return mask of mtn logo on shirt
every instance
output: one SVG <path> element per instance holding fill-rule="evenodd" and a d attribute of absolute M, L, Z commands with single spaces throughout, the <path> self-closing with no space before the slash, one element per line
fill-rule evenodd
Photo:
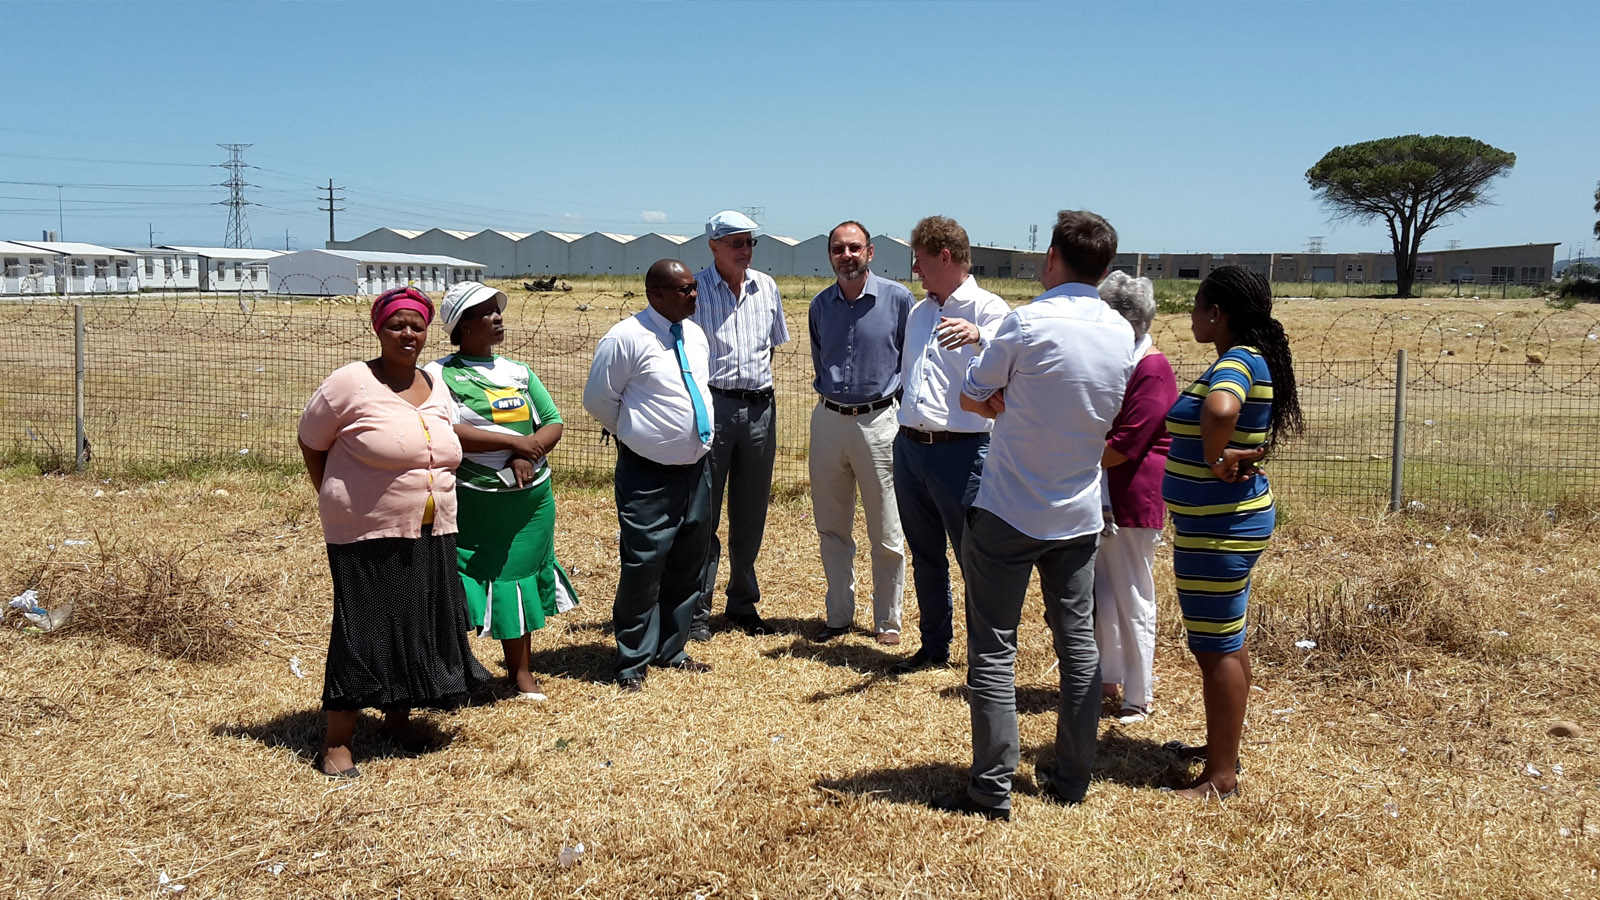
<path fill-rule="evenodd" d="M 516 388 L 485 388 L 484 392 L 492 413 L 492 419 L 495 424 L 505 424 L 530 420 L 530 410 L 527 402 Z"/>

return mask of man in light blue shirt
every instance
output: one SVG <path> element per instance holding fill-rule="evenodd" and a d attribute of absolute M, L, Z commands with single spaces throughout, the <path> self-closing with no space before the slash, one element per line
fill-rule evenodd
<path fill-rule="evenodd" d="M 981 484 L 964 533 L 962 557 L 968 584 L 968 682 L 973 732 L 973 763 L 965 792 L 933 801 L 936 809 L 1009 819 L 1011 778 L 1020 759 L 1014 686 L 1017 631 L 1032 570 L 1039 570 L 1045 612 L 1059 662 L 1060 692 L 1054 766 L 1043 792 L 1068 805 L 1083 801 L 1093 764 L 1101 690 L 1098 652 L 1093 630 L 1093 562 L 1102 525 L 1099 465 L 1105 442 L 1136 361 L 1132 326 L 1100 299 L 1094 285 L 1104 276 L 1116 251 L 1116 232 L 1102 217 L 1085 211 L 1060 212 L 1039 280 L 1047 291 L 1008 315 L 991 341 L 969 366 L 962 391 L 961 407 L 997 420 Z"/>
<path fill-rule="evenodd" d="M 779 294 L 772 277 L 750 268 L 759 225 L 737 211 L 727 210 L 712 216 L 705 228 L 714 263 L 696 275 L 700 300 L 692 318 L 704 331 L 710 345 L 715 436 L 710 461 L 712 482 L 713 536 L 704 574 L 705 588 L 696 610 L 690 639 L 710 640 L 709 617 L 722 549 L 714 531 L 727 493 L 729 574 L 726 609 L 727 623 L 750 634 L 769 634 L 774 630 L 756 611 L 760 596 L 755 566 L 764 533 L 777 445 L 772 359 L 774 348 L 790 340 Z"/>

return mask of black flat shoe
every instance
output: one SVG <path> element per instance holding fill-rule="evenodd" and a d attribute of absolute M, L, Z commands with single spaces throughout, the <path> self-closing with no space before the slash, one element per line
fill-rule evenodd
<path fill-rule="evenodd" d="M 726 616 L 728 622 L 735 627 L 749 635 L 755 636 L 776 634 L 780 631 L 768 623 L 757 613 L 735 614 L 730 614 Z"/>
<path fill-rule="evenodd" d="M 947 668 L 951 666 L 948 652 L 938 654 L 925 647 L 918 649 L 912 656 L 893 665 L 889 669 L 889 674 L 898 676 L 915 672 L 929 668 Z"/>
<path fill-rule="evenodd" d="M 928 802 L 931 809 L 943 812 L 978 816 L 996 821 L 1010 821 L 1010 809 L 984 806 L 963 792 L 962 794 L 937 797 Z"/>
<path fill-rule="evenodd" d="M 360 770 L 354 765 L 334 773 L 327 772 L 323 767 L 324 757 L 319 753 L 314 757 L 313 764 L 318 773 L 328 778 L 338 780 L 348 780 L 360 777 Z"/>
<path fill-rule="evenodd" d="M 834 626 L 825 625 L 817 631 L 813 639 L 815 642 L 826 642 L 838 637 L 848 634 L 850 630 L 849 626 L 834 627 Z"/>

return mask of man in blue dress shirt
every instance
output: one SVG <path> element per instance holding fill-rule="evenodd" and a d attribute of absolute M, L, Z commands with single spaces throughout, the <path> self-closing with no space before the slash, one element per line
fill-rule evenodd
<path fill-rule="evenodd" d="M 712 509 L 708 455 L 712 439 L 709 384 L 709 348 L 703 331 L 687 318 L 696 308 L 697 284 L 689 269 L 677 260 L 659 260 L 646 274 L 647 309 L 614 325 L 598 344 L 583 396 L 584 408 L 616 437 L 615 497 L 620 529 L 620 572 L 612 616 L 617 647 L 616 679 L 623 691 L 641 691 L 648 667 L 670 667 L 699 674 L 712 668 L 687 656 L 685 649 L 694 609 L 703 588 L 702 571 L 716 522 Z"/>
<path fill-rule="evenodd" d="M 847 221 L 835 227 L 828 237 L 828 258 L 838 280 L 813 298 L 808 317 L 815 390 L 820 396 L 811 416 L 808 460 L 813 513 L 827 585 L 826 619 L 815 639 L 826 641 L 849 632 L 855 617 L 855 542 L 853 536 L 857 488 L 865 511 L 873 571 L 873 629 L 880 644 L 893 645 L 900 643 L 902 595 L 906 576 L 901 523 L 894 492 L 894 441 L 898 430 L 896 408 L 907 316 L 914 300 L 908 288 L 870 272 L 873 249 L 869 234 L 859 222 Z"/>

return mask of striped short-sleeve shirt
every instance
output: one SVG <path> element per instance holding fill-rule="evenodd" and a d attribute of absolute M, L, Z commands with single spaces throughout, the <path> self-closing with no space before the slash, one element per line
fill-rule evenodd
<path fill-rule="evenodd" d="M 1221 516 L 1264 509 L 1272 504 L 1269 483 L 1261 472 L 1238 483 L 1223 482 L 1214 475 L 1205 456 L 1200 427 L 1202 405 L 1211 391 L 1227 391 L 1241 400 L 1241 411 L 1228 447 L 1251 450 L 1265 442 L 1269 428 L 1273 397 L 1271 374 L 1265 360 L 1254 347 L 1238 346 L 1229 349 L 1198 379 L 1181 392 L 1165 421 L 1172 440 L 1162 485 L 1163 500 L 1174 515 L 1197 516 Z"/>

